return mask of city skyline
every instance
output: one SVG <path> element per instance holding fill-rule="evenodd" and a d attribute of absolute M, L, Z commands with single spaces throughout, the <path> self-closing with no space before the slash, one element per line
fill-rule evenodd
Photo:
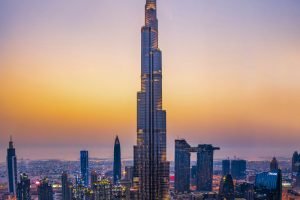
<path fill-rule="evenodd" d="M 115 133 L 122 139 L 122 153 L 125 157 L 132 158 L 132 147 L 135 143 L 135 126 L 136 112 L 135 91 L 139 89 L 140 37 L 139 27 L 143 22 L 142 10 L 144 1 L 132 0 L 117 4 L 104 0 L 100 2 L 94 1 L 89 5 L 76 1 L 72 4 L 58 1 L 48 2 L 18 2 L 0 1 L 0 25 L 4 29 L 0 33 L 0 89 L 0 151 L 5 152 L 9 135 L 13 135 L 18 157 L 38 159 L 44 157 L 54 158 L 63 148 L 67 159 L 78 158 L 78 150 L 87 149 L 93 157 L 113 157 L 111 146 Z M 174 139 L 183 137 L 193 144 L 210 143 L 221 147 L 222 151 L 216 153 L 216 157 L 235 156 L 243 158 L 247 156 L 289 156 L 297 147 L 300 135 L 299 115 L 300 109 L 299 55 L 300 49 L 299 2 L 272 0 L 262 2 L 258 0 L 240 3 L 236 1 L 230 3 L 191 0 L 184 4 L 179 1 L 159 1 L 160 33 L 160 46 L 164 51 L 163 67 L 165 76 L 164 83 L 164 106 L 168 111 L 168 159 L 173 161 Z M 5 154 L 1 152 L 0 161 L 5 161 Z M 116 10 L 112 14 L 104 10 Z"/>

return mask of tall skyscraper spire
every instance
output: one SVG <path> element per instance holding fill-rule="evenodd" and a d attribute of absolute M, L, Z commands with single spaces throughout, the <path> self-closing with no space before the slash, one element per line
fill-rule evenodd
<path fill-rule="evenodd" d="M 113 180 L 114 184 L 118 184 L 116 183 L 121 180 L 121 149 L 120 142 L 118 137 L 117 135 L 115 139 L 114 150 L 114 155 L 113 172 Z"/>
<path fill-rule="evenodd" d="M 9 146 L 7 150 L 7 170 L 8 174 L 9 192 L 10 193 L 14 195 L 16 195 L 17 177 L 17 161 L 15 148 L 13 147 L 13 143 L 12 136 L 10 136 Z"/>
<path fill-rule="evenodd" d="M 158 31 L 157 8 L 156 0 L 147 0 L 145 7 L 145 24 L 142 28 L 141 35 L 142 35 L 141 54 L 141 90 L 137 95 L 137 145 L 134 146 L 134 177 L 135 186 L 138 190 L 138 199 L 147 200 L 158 200 L 169 199 L 169 163 L 166 159 L 166 112 L 162 106 L 162 65 L 161 52 L 158 47 Z"/>

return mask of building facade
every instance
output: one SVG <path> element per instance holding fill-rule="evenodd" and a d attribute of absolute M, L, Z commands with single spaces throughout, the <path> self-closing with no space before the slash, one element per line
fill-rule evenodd
<path fill-rule="evenodd" d="M 138 191 L 138 199 L 153 200 L 159 199 L 160 200 L 169 199 L 169 163 L 166 157 L 166 112 L 163 108 L 162 102 L 162 55 L 160 50 L 158 47 L 158 31 L 157 8 L 156 0 L 146 0 L 145 11 L 145 24 L 142 28 L 141 33 L 141 90 L 137 95 L 137 143 L 134 147 L 134 179 L 135 187 Z"/>
<path fill-rule="evenodd" d="M 23 173 L 20 176 L 20 181 L 17 185 L 17 200 L 31 200 L 30 189 L 30 180 L 27 174 Z"/>
<path fill-rule="evenodd" d="M 113 183 L 116 184 L 117 184 L 117 182 L 121 180 L 122 176 L 121 178 L 121 149 L 120 142 L 118 136 L 115 138 L 114 149 L 114 155 L 113 172 Z"/>
<path fill-rule="evenodd" d="M 212 191 L 213 173 L 213 159 L 214 151 L 221 149 L 218 147 L 213 147 L 212 145 L 208 144 L 204 144 L 202 145 L 198 145 L 197 152 L 197 190 L 200 191 Z"/>
<path fill-rule="evenodd" d="M 89 184 L 89 156 L 88 151 L 87 151 L 84 150 L 80 152 L 80 156 L 81 172 L 81 176 L 83 183 L 83 185 L 87 187 Z"/>
<path fill-rule="evenodd" d="M 175 140 L 175 191 L 178 193 L 185 193 L 190 191 L 190 162 L 191 152 L 190 154 L 191 146 L 184 140 Z"/>
<path fill-rule="evenodd" d="M 7 150 L 7 164 L 8 182 L 8 192 L 11 194 L 16 195 L 17 179 L 17 162 L 16 151 L 13 145 L 12 137 L 11 137 L 9 142 L 9 146 Z"/>
<path fill-rule="evenodd" d="M 73 196 L 73 185 L 69 180 L 68 174 L 65 172 L 64 171 L 61 178 L 62 184 L 62 200 L 71 200 Z"/>
<path fill-rule="evenodd" d="M 228 159 L 226 160 L 222 160 L 222 175 L 225 176 L 228 174 L 230 174 L 230 160 Z"/>
<path fill-rule="evenodd" d="M 239 180 L 246 179 L 246 161 L 244 160 L 232 160 L 231 163 L 231 174 L 233 178 Z"/>
<path fill-rule="evenodd" d="M 38 200 L 53 200 L 54 198 L 53 194 L 53 190 L 52 186 L 49 182 L 47 178 L 45 178 L 41 180 L 39 185 L 38 186 L 37 190 L 38 194 Z"/>

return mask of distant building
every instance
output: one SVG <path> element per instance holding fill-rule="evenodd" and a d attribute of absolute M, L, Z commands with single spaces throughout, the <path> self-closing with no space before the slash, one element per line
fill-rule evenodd
<path fill-rule="evenodd" d="M 38 200 L 51 200 L 55 199 L 53 197 L 53 191 L 52 186 L 49 182 L 47 178 L 45 178 L 41 180 L 39 184 L 37 189 L 38 193 Z"/>
<path fill-rule="evenodd" d="M 195 165 L 191 167 L 191 183 L 192 185 L 196 185 L 197 173 L 197 166 Z"/>
<path fill-rule="evenodd" d="M 300 167 L 300 153 L 299 155 L 297 151 L 295 151 L 292 158 L 292 172 L 297 173 L 299 171 Z"/>
<path fill-rule="evenodd" d="M 277 171 L 279 168 L 278 162 L 276 158 L 274 156 L 272 160 L 270 163 L 270 171 Z"/>
<path fill-rule="evenodd" d="M 181 193 L 189 192 L 190 190 L 190 156 L 191 156 L 190 152 L 191 146 L 184 140 L 175 140 L 175 188 L 176 192 Z"/>
<path fill-rule="evenodd" d="M 232 160 L 231 163 L 231 174 L 234 180 L 235 179 L 239 180 L 243 179 L 246 179 L 246 161 L 244 160 Z"/>
<path fill-rule="evenodd" d="M 134 167 L 132 166 L 125 166 L 125 179 L 126 181 L 130 181 L 132 183 L 134 175 Z"/>
<path fill-rule="evenodd" d="M 227 160 L 222 160 L 222 172 L 223 176 L 227 176 L 225 175 L 230 174 L 230 160 L 229 159 Z"/>
<path fill-rule="evenodd" d="M 64 171 L 61 178 L 62 184 L 62 200 L 71 200 L 73 197 L 73 184 L 69 181 L 68 174 L 65 172 Z"/>
<path fill-rule="evenodd" d="M 255 182 L 255 199 L 261 200 L 259 199 L 268 200 L 281 200 L 282 198 L 282 177 L 281 170 L 277 170 L 277 171 L 268 172 L 264 172 L 259 174 L 257 174 Z"/>
<path fill-rule="evenodd" d="M 219 199 L 222 200 L 234 200 L 234 185 L 232 177 L 230 174 L 228 174 L 224 176 L 223 177 L 221 180 L 219 190 Z"/>
<path fill-rule="evenodd" d="M 88 151 L 81 151 L 80 154 L 81 171 L 81 176 L 84 186 L 86 186 L 86 188 L 89 184 L 89 158 Z"/>
<path fill-rule="evenodd" d="M 112 186 L 111 182 L 107 179 L 103 179 L 94 184 L 94 199 L 97 200 L 111 200 L 113 199 L 112 194 Z"/>
<path fill-rule="evenodd" d="M 11 194 L 16 195 L 17 179 L 17 160 L 16 153 L 15 149 L 13 145 L 12 137 L 11 137 L 9 142 L 9 146 L 7 150 L 7 164 L 8 182 L 8 192 Z"/>
<path fill-rule="evenodd" d="M 27 174 L 24 173 L 20 175 L 20 181 L 17 185 L 17 200 L 31 200 L 30 189 L 30 180 Z"/>
<path fill-rule="evenodd" d="M 114 151 L 114 155 L 113 172 L 113 183 L 116 184 L 117 184 L 117 182 L 121 180 L 122 176 L 121 171 L 121 149 L 120 142 L 118 136 L 115 138 Z"/>
<path fill-rule="evenodd" d="M 91 188 L 93 188 L 93 186 L 98 180 L 98 174 L 94 169 L 91 173 Z"/>
<path fill-rule="evenodd" d="M 242 198 L 248 200 L 254 200 L 254 184 L 249 183 L 245 182 L 241 183 L 237 183 L 235 186 L 235 198 Z"/>
<path fill-rule="evenodd" d="M 217 147 L 213 147 L 212 145 L 208 144 L 204 144 L 202 145 L 198 145 L 197 154 L 197 191 L 212 191 L 213 171 L 213 155 L 215 150 L 219 150 L 221 148 Z"/>

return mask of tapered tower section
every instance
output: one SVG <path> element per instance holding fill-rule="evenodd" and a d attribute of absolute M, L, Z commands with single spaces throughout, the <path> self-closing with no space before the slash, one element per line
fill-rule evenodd
<path fill-rule="evenodd" d="M 138 199 L 147 200 L 158 200 L 169 199 L 169 163 L 166 159 L 166 112 L 162 107 L 162 57 L 160 49 L 158 47 L 158 31 L 157 8 L 156 0 L 147 0 L 145 7 L 145 24 L 141 30 L 141 90 L 137 95 L 137 143 L 134 147 L 134 162 L 135 176 L 134 181 L 136 188 L 138 191 Z"/>

